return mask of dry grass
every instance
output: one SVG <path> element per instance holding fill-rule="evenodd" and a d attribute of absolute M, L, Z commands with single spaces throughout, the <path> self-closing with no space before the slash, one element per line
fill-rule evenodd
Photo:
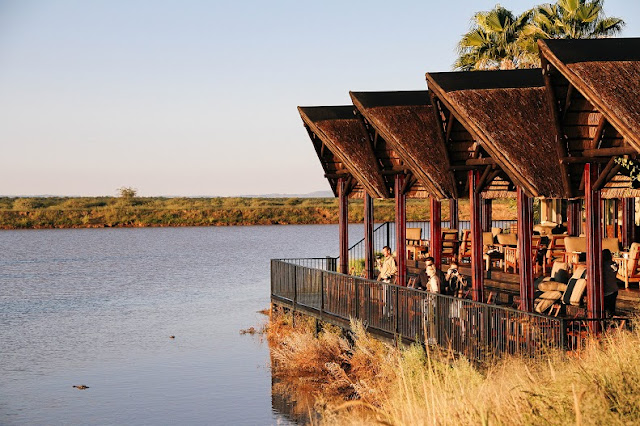
<path fill-rule="evenodd" d="M 388 424 L 409 425 L 436 424 L 440 425 L 479 424 L 493 425 L 508 424 L 525 425 L 545 423 L 554 424 L 640 424 L 640 331 L 620 331 L 598 342 L 592 342 L 579 358 L 558 353 L 536 360 L 517 358 L 503 359 L 482 372 L 463 359 L 452 360 L 449 354 L 423 350 L 419 345 L 398 349 L 368 336 L 361 324 L 353 323 L 352 339 L 347 339 L 335 330 L 324 331 L 316 338 L 310 325 L 299 320 L 300 326 L 295 328 L 276 315 L 267 330 L 273 357 L 273 372 L 279 383 L 277 392 L 286 392 L 307 411 L 311 407 L 321 413 L 321 422 L 329 424 Z"/>

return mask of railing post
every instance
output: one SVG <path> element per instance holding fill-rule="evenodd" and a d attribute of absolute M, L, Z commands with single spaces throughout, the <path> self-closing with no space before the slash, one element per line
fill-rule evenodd
<path fill-rule="evenodd" d="M 395 305 L 394 309 L 395 319 L 395 334 L 397 340 L 399 337 L 399 316 L 400 318 L 399 311 L 399 287 L 395 287 Z"/>
<path fill-rule="evenodd" d="M 330 271 L 336 272 L 337 268 L 337 259 L 333 257 L 327 256 L 326 258 L 327 266 L 327 270 Z"/>
<path fill-rule="evenodd" d="M 297 302 L 297 271 L 298 267 L 296 266 L 293 267 L 294 275 L 293 273 L 294 288 L 293 307 L 293 312 L 295 313 Z"/>
<path fill-rule="evenodd" d="M 324 298 L 325 278 L 325 272 L 321 270 L 320 297 L 321 295 L 320 308 L 320 314 L 322 315 L 324 311 Z"/>
<path fill-rule="evenodd" d="M 359 280 L 356 278 L 354 278 L 354 285 L 355 295 L 354 300 L 355 298 L 355 317 L 356 319 L 360 319 L 360 315 L 359 308 L 360 305 L 359 300 L 359 288 L 358 284 Z"/>
<path fill-rule="evenodd" d="M 562 350 L 566 350 L 567 340 L 567 335 L 566 322 L 564 318 L 560 318 L 560 342 L 559 342 L 561 351 Z"/>

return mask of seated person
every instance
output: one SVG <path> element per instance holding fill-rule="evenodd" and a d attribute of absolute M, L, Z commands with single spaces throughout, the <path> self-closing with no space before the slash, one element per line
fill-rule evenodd
<path fill-rule="evenodd" d="M 610 317 L 615 315 L 616 305 L 616 301 L 618 293 L 617 274 L 618 267 L 617 263 L 613 261 L 611 252 L 608 248 L 602 251 L 603 271 L 604 301 L 604 308 L 606 315 L 610 316 Z"/>
<path fill-rule="evenodd" d="M 384 259 L 383 257 L 382 262 L 377 280 L 389 283 L 391 282 L 391 278 L 395 275 L 397 271 L 397 267 L 395 259 L 392 255 L 390 247 L 384 245 L 383 250 Z"/>

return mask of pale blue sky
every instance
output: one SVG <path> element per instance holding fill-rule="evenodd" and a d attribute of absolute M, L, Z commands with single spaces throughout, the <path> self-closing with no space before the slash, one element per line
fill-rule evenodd
<path fill-rule="evenodd" d="M 455 58 L 455 46 L 474 11 L 491 9 L 497 2 L 481 0 L 441 1 L 273 1 L 51 0 L 0 0 L 0 195 L 113 195 L 119 186 L 135 186 L 142 195 L 227 195 L 273 193 L 304 193 L 329 188 L 296 110 L 296 105 L 329 105 L 349 103 L 348 90 L 414 90 L 425 89 L 424 72 L 449 70 Z M 610 15 L 623 17 L 627 22 L 623 37 L 640 37 L 640 2 L 633 0 L 605 0 L 605 11 Z M 503 1 L 501 5 L 520 13 L 536 1 Z"/>

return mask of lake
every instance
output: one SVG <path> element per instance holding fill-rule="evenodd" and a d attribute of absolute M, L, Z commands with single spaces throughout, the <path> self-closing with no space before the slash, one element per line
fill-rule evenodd
<path fill-rule="evenodd" d="M 0 424 L 289 424 L 289 415 L 273 409 L 268 345 L 257 335 L 240 335 L 239 330 L 262 325 L 267 317 L 256 312 L 269 306 L 269 259 L 287 257 L 319 257 L 338 254 L 338 227 L 330 225 L 278 226 L 189 228 L 92 229 L 0 231 Z M 362 225 L 350 226 L 351 240 L 361 239 Z M 87 385 L 90 389 L 78 390 L 72 385 Z"/>

